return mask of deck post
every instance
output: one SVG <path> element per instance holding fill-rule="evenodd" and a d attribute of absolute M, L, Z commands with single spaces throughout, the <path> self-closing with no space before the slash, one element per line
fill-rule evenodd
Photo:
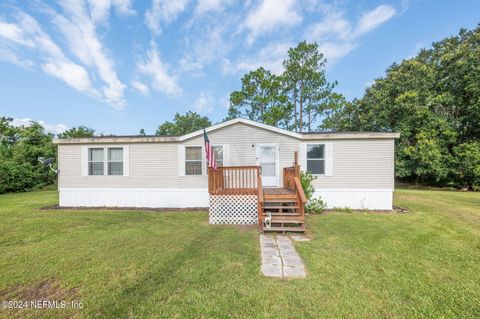
<path fill-rule="evenodd" d="M 298 163 L 298 151 L 294 151 L 294 163 L 296 176 L 300 177 L 300 167 Z"/>

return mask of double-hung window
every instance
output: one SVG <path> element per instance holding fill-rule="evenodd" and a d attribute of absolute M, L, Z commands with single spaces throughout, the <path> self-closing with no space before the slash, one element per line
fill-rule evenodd
<path fill-rule="evenodd" d="M 117 175 L 122 176 L 124 173 L 124 148 L 109 148 L 99 147 L 97 148 L 88 148 L 88 175 L 92 176 L 103 175 Z"/>
<path fill-rule="evenodd" d="M 321 175 L 325 174 L 325 144 L 307 144 L 307 170 L 312 174 L 317 175 Z"/>
<path fill-rule="evenodd" d="M 223 162 L 223 147 L 221 146 L 213 146 L 214 153 L 215 159 L 216 165 L 217 163 L 217 167 L 221 167 L 224 165 Z"/>
<path fill-rule="evenodd" d="M 91 175 L 104 175 L 104 149 L 102 148 L 89 148 L 88 151 L 88 174 Z"/>
<path fill-rule="evenodd" d="M 188 175 L 202 175 L 202 147 L 200 146 L 188 146 L 186 147 L 185 148 L 185 174 Z"/>
<path fill-rule="evenodd" d="M 123 148 L 108 148 L 108 175 L 123 175 Z"/>

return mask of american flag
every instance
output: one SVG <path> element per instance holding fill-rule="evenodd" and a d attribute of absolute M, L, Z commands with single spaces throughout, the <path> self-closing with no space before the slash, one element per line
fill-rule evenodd
<path fill-rule="evenodd" d="M 217 164 L 215 160 L 214 150 L 210 143 L 208 136 L 205 129 L 204 130 L 204 141 L 205 145 L 206 159 L 208 163 L 208 167 L 217 170 Z"/>

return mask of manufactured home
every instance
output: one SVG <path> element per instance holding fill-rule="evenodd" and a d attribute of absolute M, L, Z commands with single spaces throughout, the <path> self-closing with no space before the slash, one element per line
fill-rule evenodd
<path fill-rule="evenodd" d="M 54 141 L 58 146 L 59 190 L 59 205 L 66 206 L 156 207 L 173 208 L 210 207 L 210 222 L 253 223 L 260 222 L 259 198 L 264 196 L 279 203 L 290 196 L 293 203 L 302 206 L 301 199 L 303 192 L 295 183 L 300 171 L 307 170 L 314 175 L 315 196 L 320 196 L 330 208 L 337 207 L 357 209 L 391 210 L 394 187 L 394 140 L 400 136 L 396 133 L 363 132 L 329 133 L 297 133 L 244 119 L 235 119 L 205 128 L 214 149 L 218 170 L 209 169 L 205 159 L 203 130 L 180 136 L 107 136 L 99 137 L 58 139 Z M 230 216 L 214 216 L 213 210 Z M 284 206 L 286 202 L 282 202 L 274 207 Z"/>

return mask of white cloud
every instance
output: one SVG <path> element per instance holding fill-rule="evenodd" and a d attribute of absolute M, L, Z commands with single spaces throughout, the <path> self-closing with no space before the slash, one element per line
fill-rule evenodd
<path fill-rule="evenodd" d="M 198 97 L 195 101 L 193 105 L 193 107 L 197 113 L 204 114 L 213 111 L 213 108 L 214 100 L 211 92 L 207 91 L 201 91 Z"/>
<path fill-rule="evenodd" d="M 339 11 L 336 7 L 326 6 L 322 7 L 323 16 L 322 20 L 309 26 L 305 31 L 304 36 L 307 40 L 318 42 L 320 50 L 324 55 L 328 61 L 329 67 L 355 49 L 358 45 L 359 39 L 366 34 L 372 31 L 390 19 L 396 14 L 396 10 L 392 7 L 388 5 L 380 5 L 374 9 L 366 12 L 361 15 L 356 23 L 352 23 L 346 19 L 343 11 Z"/>
<path fill-rule="evenodd" d="M 226 6 L 230 5 L 235 1 L 233 0 L 198 0 L 197 5 L 195 11 L 196 14 L 203 14 L 207 12 L 213 11 L 215 12 L 222 11 Z"/>
<path fill-rule="evenodd" d="M 230 107 L 230 96 L 231 95 L 227 94 L 226 95 L 220 98 L 219 103 L 222 107 L 228 110 Z"/>
<path fill-rule="evenodd" d="M 147 95 L 149 94 L 149 87 L 143 83 L 138 81 L 132 81 L 131 85 L 135 90 L 136 91 L 141 94 L 146 96 Z"/>
<path fill-rule="evenodd" d="M 392 6 L 386 5 L 380 5 L 374 9 L 363 14 L 360 18 L 357 24 L 356 29 L 353 36 L 358 37 L 363 35 L 371 31 L 390 19 L 396 14 L 396 10 Z"/>
<path fill-rule="evenodd" d="M 13 29 L 17 33 L 22 35 L 22 41 L 14 41 L 12 42 L 28 48 L 33 44 L 32 49 L 36 49 L 41 53 L 42 65 L 42 69 L 45 73 L 58 78 L 77 90 L 93 96 L 99 95 L 93 87 L 88 74 L 84 68 L 68 59 L 62 51 L 42 29 L 34 18 L 20 11 L 17 17 L 18 23 L 14 24 L 10 23 L 9 25 L 14 26 Z M 3 59 L 13 63 L 27 67 L 31 67 L 35 64 L 32 61 L 21 58 L 21 54 L 10 50 L 2 49 L 0 53 Z M 20 49 L 16 51 L 25 51 Z"/>
<path fill-rule="evenodd" d="M 131 0 L 87 0 L 90 8 L 91 14 L 92 19 L 96 22 L 106 22 L 108 18 L 111 8 L 114 8 L 117 13 L 121 15 L 132 15 L 137 13 L 132 9 L 131 5 Z"/>
<path fill-rule="evenodd" d="M 295 2 L 292 0 L 284 0 L 280 1 L 276 0 L 262 0 L 260 4 L 249 13 L 244 24 L 249 31 L 247 42 L 251 45 L 259 35 L 272 32 L 279 26 L 290 27 L 302 22 L 302 18 L 295 8 Z"/>
<path fill-rule="evenodd" d="M 352 30 L 351 24 L 344 17 L 342 12 L 330 12 L 325 15 L 323 20 L 308 27 L 305 33 L 309 38 L 316 39 L 316 41 L 322 41 L 334 38 L 347 39 L 350 35 Z"/>
<path fill-rule="evenodd" d="M 68 126 L 64 124 L 51 124 L 41 120 L 40 121 L 36 121 L 44 127 L 46 131 L 51 133 L 58 134 L 63 132 L 69 129 L 69 126 Z M 12 122 L 10 123 L 14 126 L 24 126 L 28 127 L 28 126 L 32 125 L 33 120 L 29 118 L 14 118 Z"/>
<path fill-rule="evenodd" d="M 41 66 L 44 72 L 48 74 L 56 77 L 62 80 L 72 87 L 76 88 L 81 91 L 89 91 L 91 88 L 91 83 L 88 74 L 84 68 L 76 64 L 67 62 L 57 62 L 55 63 L 47 63 Z"/>
<path fill-rule="evenodd" d="M 189 39 L 191 43 L 186 50 L 187 52 L 180 61 L 180 67 L 183 72 L 188 72 L 202 69 L 205 65 L 219 60 L 228 53 L 232 46 L 224 40 L 224 35 L 226 31 L 223 25 L 219 26 L 211 27 L 205 27 L 204 32 L 201 32 L 202 35 L 193 37 Z"/>
<path fill-rule="evenodd" d="M 47 13 L 65 39 L 71 52 L 89 69 L 88 71 L 81 65 L 72 61 L 52 39 L 32 16 L 18 10 L 15 15 L 18 23 L 14 24 L 10 23 L 0 34 L 0 38 L 10 39 L 10 45 L 18 46 L 7 50 L 3 48 L 2 58 L 16 64 L 21 64 L 25 61 L 21 57 L 25 50 L 19 47 L 27 47 L 42 53 L 36 57 L 42 60 L 41 67 L 46 74 L 56 77 L 74 88 L 95 98 L 106 101 L 114 107 L 120 109 L 125 106 L 124 91 L 126 87 L 119 79 L 114 69 L 114 62 L 107 54 L 104 46 L 97 35 L 95 21 L 107 18 L 110 8 L 114 8 L 118 12 L 122 14 L 132 14 L 130 7 L 130 1 L 122 0 L 109 0 L 90 2 L 90 7 L 85 0 L 80 1 L 74 0 L 59 1 L 59 5 L 63 10 L 63 14 L 58 13 L 50 7 L 41 5 L 41 12 Z M 96 75 L 103 85 L 97 90 L 91 81 L 91 74 Z"/>
<path fill-rule="evenodd" d="M 232 73 L 238 71 L 249 72 L 261 67 L 271 71 L 273 73 L 278 75 L 284 72 L 283 62 L 287 56 L 289 48 L 293 46 L 293 44 L 288 42 L 275 42 L 269 44 L 260 50 L 258 54 L 239 59 L 236 63 L 226 60 L 223 65 L 225 74 Z"/>
<path fill-rule="evenodd" d="M 153 34 L 157 35 L 161 33 L 161 24 L 163 23 L 167 24 L 175 20 L 179 14 L 185 10 L 187 4 L 187 0 L 153 0 L 151 8 L 146 11 L 145 16 L 145 22 L 146 24 Z"/>
<path fill-rule="evenodd" d="M 177 83 L 176 78 L 168 74 L 168 66 L 161 61 L 159 52 L 155 44 L 152 41 L 151 48 L 147 52 L 145 57 L 144 57 L 137 62 L 137 68 L 139 73 L 144 75 L 150 78 L 152 87 L 157 91 L 160 91 L 168 95 L 172 96 L 179 95 L 182 91 Z"/>
<path fill-rule="evenodd" d="M 332 65 L 352 51 L 356 47 L 355 43 L 348 42 L 334 43 L 330 42 L 327 42 L 319 44 L 319 51 L 323 53 L 328 62 L 327 67 Z"/>
<path fill-rule="evenodd" d="M 27 69 L 31 69 L 35 64 L 34 62 L 28 59 L 25 59 L 20 56 L 15 52 L 9 49 L 0 47 L 0 60 L 2 60 L 19 66 Z"/>
<path fill-rule="evenodd" d="M 124 91 L 126 87 L 119 79 L 114 69 L 114 62 L 106 53 L 103 45 L 96 33 L 96 26 L 89 14 L 85 2 L 73 0 L 59 2 L 64 11 L 65 15 L 53 14 L 54 22 L 65 37 L 71 52 L 83 63 L 89 67 L 94 69 L 104 84 L 102 91 L 103 98 L 113 106 L 120 109 L 127 105 L 124 96 Z"/>
<path fill-rule="evenodd" d="M 24 31 L 18 25 L 11 23 L 7 23 L 0 21 L 0 37 L 18 44 L 30 47 L 34 47 L 34 42 L 30 39 L 27 36 Z"/>

